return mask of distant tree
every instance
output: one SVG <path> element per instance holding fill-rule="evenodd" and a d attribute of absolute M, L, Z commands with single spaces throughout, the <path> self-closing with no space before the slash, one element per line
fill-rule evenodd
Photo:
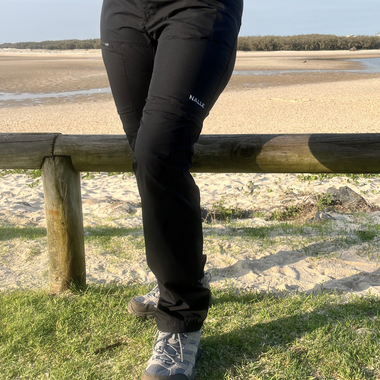
<path fill-rule="evenodd" d="M 357 49 L 380 49 L 380 40 L 375 36 L 350 36 L 350 38 L 341 36 L 329 35 L 310 34 L 308 35 L 282 36 L 257 36 L 239 37 L 238 46 L 239 50 L 265 51 L 280 50 L 292 50 L 299 51 L 304 50 L 308 51 L 313 50 L 348 50 L 354 47 Z"/>
<path fill-rule="evenodd" d="M 71 50 L 76 48 L 76 44 L 73 42 L 67 42 L 62 45 L 62 49 L 67 50 Z"/>
<path fill-rule="evenodd" d="M 299 51 L 306 50 L 348 50 L 352 48 L 361 49 L 380 49 L 380 32 L 373 36 L 358 36 L 348 35 L 351 37 L 343 36 L 327 35 L 311 34 L 307 35 L 279 36 L 270 35 L 266 36 L 249 36 L 239 37 L 237 46 L 238 50 L 247 51 L 268 51 L 291 50 Z M 67 40 L 53 41 L 31 42 L 7 43 L 0 44 L 0 48 L 35 49 L 62 49 L 66 50 L 70 49 L 100 49 L 100 39 L 89 39 L 87 40 Z"/>

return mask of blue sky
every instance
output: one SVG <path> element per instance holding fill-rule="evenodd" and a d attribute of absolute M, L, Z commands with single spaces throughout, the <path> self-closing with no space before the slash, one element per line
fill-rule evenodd
<path fill-rule="evenodd" d="M 240 35 L 284 35 L 307 34 L 311 33 L 345 35 L 349 34 L 362 35 L 373 35 L 380 31 L 380 0 L 267 0 L 263 1 L 251 0 L 245 0 L 243 23 Z M 99 38 L 99 17 L 102 0 L 0 0 L 0 43 L 7 42 L 54 40 L 67 39 Z"/>

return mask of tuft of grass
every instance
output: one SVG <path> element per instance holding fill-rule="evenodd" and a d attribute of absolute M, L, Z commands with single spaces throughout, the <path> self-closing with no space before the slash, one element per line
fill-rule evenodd
<path fill-rule="evenodd" d="M 31 187 L 36 187 L 40 183 L 40 179 L 42 175 L 42 170 L 40 169 L 33 170 L 27 169 L 0 169 L 0 178 L 7 175 L 22 174 L 27 176 L 31 179 L 36 180 L 27 185 Z M 108 177 L 109 176 L 122 175 L 122 179 L 135 176 L 133 172 L 107 172 Z M 99 172 L 83 172 L 81 178 L 89 180 L 94 179 Z"/>
<path fill-rule="evenodd" d="M 40 180 L 42 175 L 42 170 L 40 169 L 33 170 L 25 169 L 1 169 L 0 172 L 0 178 L 7 175 L 20 174 L 26 175 L 28 177 L 34 181 L 28 184 L 27 184 L 30 188 L 34 188 L 38 186 L 40 184 Z"/>
<path fill-rule="evenodd" d="M 204 216 L 204 220 L 208 222 L 216 221 L 217 220 L 229 222 L 233 219 L 245 218 L 249 216 L 250 212 L 237 207 L 232 206 L 228 206 L 226 200 L 225 196 L 222 196 L 221 199 L 215 202 L 211 206 L 211 210 L 209 211 L 204 210 L 206 215 Z"/>
<path fill-rule="evenodd" d="M 378 234 L 378 230 L 369 230 L 367 231 L 357 231 L 356 234 L 362 242 L 370 242 L 374 240 L 374 239 Z"/>
<path fill-rule="evenodd" d="M 292 380 L 319 379 L 349 380 L 376 379 L 380 378 L 380 300 L 376 296 L 358 297 L 326 293 L 316 294 L 298 294 L 277 296 L 264 292 L 238 292 L 231 288 L 214 292 L 213 303 L 203 329 L 202 342 L 202 357 L 197 367 L 195 380 L 286 379 Z M 129 299 L 147 291 L 146 287 L 132 284 L 128 286 L 89 286 L 84 291 L 76 290 L 57 296 L 41 291 L 16 291 L 0 294 L 0 379 L 41 379 L 45 378 L 90 380 L 97 379 L 120 379 L 135 380 L 140 378 L 150 355 L 156 329 L 154 321 L 135 318 L 126 312 L 126 305 Z"/>
<path fill-rule="evenodd" d="M 327 193 L 316 194 L 317 200 L 317 209 L 320 211 L 332 205 L 332 195 Z"/>
<path fill-rule="evenodd" d="M 306 181 L 310 184 L 311 181 L 322 181 L 336 177 L 342 177 L 346 178 L 347 182 L 351 182 L 354 184 L 359 184 L 358 180 L 363 178 L 367 179 L 371 179 L 378 178 L 380 174 L 360 173 L 325 173 L 307 174 L 303 173 L 305 174 L 300 174 L 297 176 L 298 180 L 302 181 Z"/>
<path fill-rule="evenodd" d="M 42 170 L 40 169 L 33 170 L 25 169 L 1 169 L 0 172 L 0 177 L 6 176 L 7 175 L 18 174 L 22 174 L 26 175 L 32 179 L 36 179 L 42 176 Z"/>
<path fill-rule="evenodd" d="M 121 175 L 121 179 L 123 180 L 129 177 L 133 177 L 135 173 L 131 172 L 106 172 L 107 176 L 116 176 Z M 91 180 L 97 177 L 95 176 L 103 172 L 84 172 L 83 171 L 81 179 Z"/>
<path fill-rule="evenodd" d="M 95 174 L 92 172 L 84 172 L 81 177 L 83 181 L 83 179 L 85 179 L 90 180 L 95 178 Z"/>
<path fill-rule="evenodd" d="M 305 207 L 296 205 L 297 206 L 291 205 L 285 207 L 285 210 L 281 211 L 274 211 L 271 216 L 270 219 L 277 221 L 281 221 L 294 220 L 300 218 L 301 215 L 304 211 Z"/>

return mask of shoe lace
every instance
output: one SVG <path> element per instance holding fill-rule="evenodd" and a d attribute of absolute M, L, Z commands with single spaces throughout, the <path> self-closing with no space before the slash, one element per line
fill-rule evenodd
<path fill-rule="evenodd" d="M 210 272 L 205 272 L 204 275 L 204 279 L 201 279 L 204 281 L 205 279 L 208 283 L 211 282 L 212 276 Z"/>
<path fill-rule="evenodd" d="M 157 333 L 159 337 L 154 344 L 153 351 L 159 355 L 155 355 L 155 358 L 162 361 L 171 363 L 175 363 L 174 357 L 179 357 L 182 363 L 184 359 L 183 352 L 183 347 L 181 339 L 181 335 L 183 338 L 187 338 L 187 335 L 184 333 L 163 333 L 158 331 Z M 167 351 L 168 346 L 174 352 L 172 353 Z"/>
<path fill-rule="evenodd" d="M 151 298 L 155 297 L 159 298 L 160 291 L 159 290 L 158 284 L 155 282 L 150 282 L 148 286 L 148 290 L 152 285 L 156 284 L 155 285 L 147 294 L 146 297 Z"/>

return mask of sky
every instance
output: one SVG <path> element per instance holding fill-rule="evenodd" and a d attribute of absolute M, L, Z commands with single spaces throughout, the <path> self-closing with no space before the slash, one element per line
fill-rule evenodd
<path fill-rule="evenodd" d="M 307 34 L 364 35 L 374 35 L 380 31 L 380 0 L 264 0 L 245 0 L 244 5 L 243 23 L 240 36 L 259 35 L 288 35 Z M 99 19 L 102 0 L 0 0 L 0 43 L 32 41 L 99 38 Z"/>

